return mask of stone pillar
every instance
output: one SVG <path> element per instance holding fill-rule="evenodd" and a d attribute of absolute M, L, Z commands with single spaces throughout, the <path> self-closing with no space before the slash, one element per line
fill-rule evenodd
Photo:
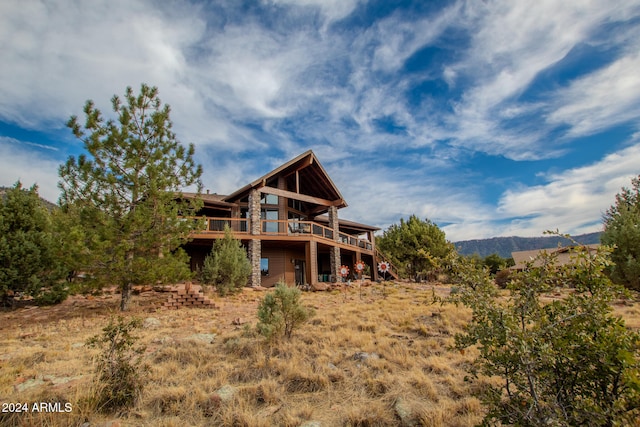
<path fill-rule="evenodd" d="M 248 254 L 252 269 L 250 277 L 250 286 L 255 287 L 261 285 L 261 271 L 260 267 L 261 251 L 261 240 L 258 238 L 253 238 L 249 241 L 248 250 Z M 249 194 L 248 211 L 250 227 L 250 235 L 255 236 L 260 235 L 261 228 L 260 223 L 260 191 L 252 188 Z"/>
<path fill-rule="evenodd" d="M 330 261 L 331 275 L 333 276 L 333 280 L 338 282 L 342 279 L 339 273 L 339 269 L 341 264 L 340 248 L 336 245 L 337 246 L 331 246 L 330 251 Z M 329 221 L 329 226 L 333 231 L 334 241 L 338 242 L 340 240 L 339 233 L 339 224 L 338 220 L 337 207 L 331 206 L 328 211 Z"/>
<path fill-rule="evenodd" d="M 377 253 L 375 239 L 375 235 L 373 231 L 370 231 L 366 234 L 368 234 L 369 241 L 371 242 L 373 254 L 372 258 L 372 262 L 373 262 L 371 274 L 373 282 L 378 280 L 377 257 Z"/>

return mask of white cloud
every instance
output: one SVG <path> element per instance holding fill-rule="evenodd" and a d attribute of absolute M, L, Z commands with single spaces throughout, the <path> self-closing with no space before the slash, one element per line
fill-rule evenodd
<path fill-rule="evenodd" d="M 601 228 L 600 219 L 597 215 L 605 212 L 607 208 L 613 204 L 615 195 L 624 186 L 629 186 L 631 178 L 637 175 L 640 162 L 640 144 L 636 144 L 620 151 L 609 155 L 594 164 L 569 170 L 558 174 L 547 176 L 548 184 L 528 187 L 522 186 L 508 191 L 503 194 L 496 213 L 498 218 L 515 219 L 513 223 L 500 231 L 499 235 L 539 235 L 545 230 L 558 228 L 562 232 L 578 233 L 585 231 L 595 231 Z"/>
<path fill-rule="evenodd" d="M 0 136 L 0 186 L 13 186 L 17 180 L 22 181 L 23 187 L 27 188 L 37 183 L 40 196 L 53 203 L 57 202 L 59 195 L 59 191 L 57 187 L 59 162 L 53 160 L 25 146 L 27 144 L 12 138 L 4 137 Z"/>
<path fill-rule="evenodd" d="M 471 88 L 466 90 L 456 107 L 455 115 L 449 119 L 454 126 L 457 143 L 478 150 L 493 154 L 502 154 L 515 159 L 554 157 L 559 154 L 544 140 L 550 129 L 544 126 L 529 126 L 522 132 L 517 129 L 507 129 L 500 117 L 507 119 L 519 108 L 517 98 L 540 73 L 563 59 L 572 48 L 586 41 L 605 25 L 613 21 L 622 21 L 640 15 L 640 9 L 636 1 L 620 2 L 614 9 L 607 2 L 593 1 L 576 3 L 549 0 L 534 2 L 493 1 L 489 2 L 466 2 L 461 23 L 472 35 L 472 45 L 465 59 L 446 68 L 446 78 L 448 82 L 463 78 L 471 79 Z M 608 102 L 612 104 L 620 99 L 623 104 L 628 95 L 618 99 L 619 91 L 613 91 Z M 544 104 L 528 105 L 522 113 L 538 111 Z M 559 121 L 563 115 L 562 109 L 557 115 Z"/>
<path fill-rule="evenodd" d="M 556 124 L 561 123 L 571 125 L 569 136 L 577 136 L 588 135 L 609 127 L 636 119 L 640 114 L 640 60 L 640 55 L 637 51 L 627 56 L 624 56 L 603 69 L 593 73 L 573 82 L 569 87 L 558 92 L 556 96 L 557 109 L 549 115 L 548 121 Z"/>

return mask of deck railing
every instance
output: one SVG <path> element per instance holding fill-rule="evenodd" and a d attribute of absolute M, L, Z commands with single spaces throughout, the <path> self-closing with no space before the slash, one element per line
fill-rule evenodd
<path fill-rule="evenodd" d="M 334 241 L 334 230 L 321 224 L 311 221 L 287 220 L 271 220 L 261 219 L 260 224 L 261 234 L 268 235 L 288 236 L 307 235 L 312 235 Z M 218 234 L 223 232 L 226 224 L 235 234 L 249 234 L 249 219 L 245 218 L 229 218 L 205 217 L 205 223 L 204 232 Z M 370 241 L 362 239 L 340 232 L 338 241 L 347 245 L 359 247 L 368 250 L 373 250 L 373 246 Z"/>

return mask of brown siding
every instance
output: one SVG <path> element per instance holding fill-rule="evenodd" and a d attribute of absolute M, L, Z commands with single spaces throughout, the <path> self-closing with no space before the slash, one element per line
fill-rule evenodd
<path fill-rule="evenodd" d="M 269 248 L 270 249 L 263 248 L 261 258 L 269 258 L 269 276 L 262 276 L 261 285 L 265 287 L 272 287 L 276 285 L 278 281 L 283 279 L 287 281 L 287 274 L 286 252 L 285 250 Z"/>

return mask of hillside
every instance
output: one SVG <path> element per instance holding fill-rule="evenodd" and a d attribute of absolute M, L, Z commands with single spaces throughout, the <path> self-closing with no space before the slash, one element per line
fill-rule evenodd
<path fill-rule="evenodd" d="M 556 236 L 533 237 L 529 238 L 513 236 L 515 237 L 499 237 L 487 239 L 481 239 L 456 242 L 454 244 L 459 253 L 465 255 L 472 255 L 476 253 L 482 257 L 495 253 L 504 258 L 510 258 L 512 252 L 556 247 L 560 244 L 565 247 L 569 242 L 567 239 Z M 601 232 L 597 232 L 574 236 L 575 240 L 583 244 L 590 244 L 599 243 Z"/>

